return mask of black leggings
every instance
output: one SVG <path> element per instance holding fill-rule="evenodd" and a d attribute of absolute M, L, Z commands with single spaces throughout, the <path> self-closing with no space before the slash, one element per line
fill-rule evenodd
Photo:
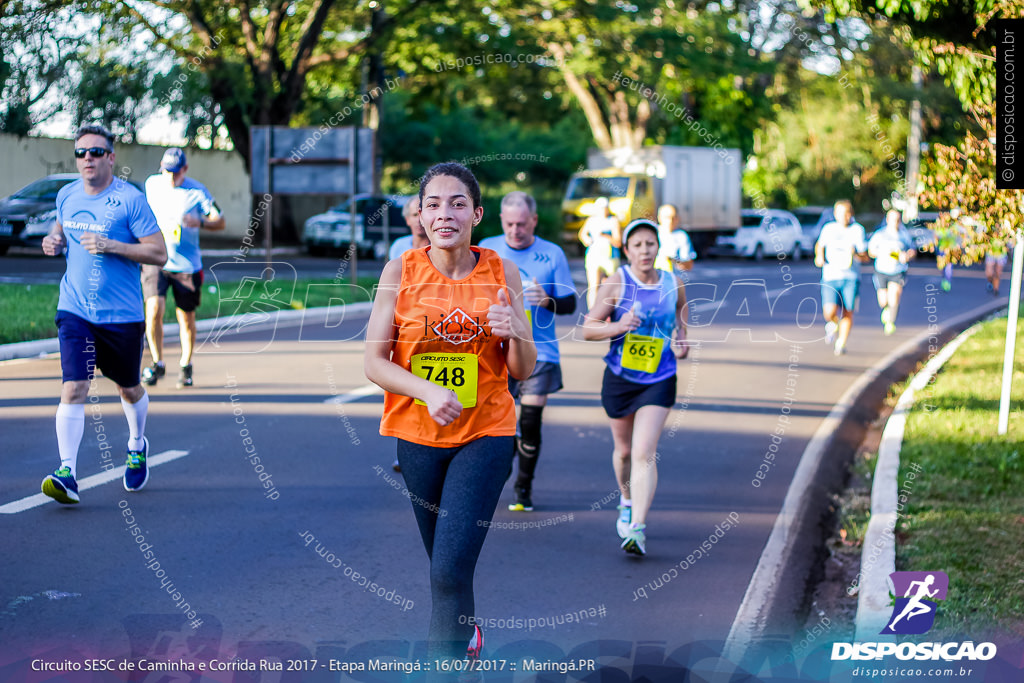
<path fill-rule="evenodd" d="M 428 447 L 399 439 L 397 453 L 402 475 L 412 496 L 413 510 L 430 563 L 432 610 L 428 637 L 430 657 L 463 657 L 473 632 L 472 619 L 475 613 L 473 578 L 478 558 L 503 487 L 511 472 L 514 450 L 514 438 L 510 436 L 480 438 L 458 447 Z"/>

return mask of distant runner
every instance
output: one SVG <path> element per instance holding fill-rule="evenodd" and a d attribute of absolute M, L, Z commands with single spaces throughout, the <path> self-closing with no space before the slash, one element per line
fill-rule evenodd
<path fill-rule="evenodd" d="M 145 184 L 146 197 L 162 231 L 168 254 L 167 263 L 161 268 L 150 265 L 142 266 L 142 283 L 146 309 L 147 336 L 153 363 L 143 371 L 143 383 L 152 387 L 165 373 L 163 354 L 163 322 L 166 294 L 169 288 L 174 296 L 182 350 L 177 388 L 193 387 L 192 355 L 196 339 L 196 310 L 202 299 L 203 270 L 199 241 L 200 230 L 219 231 L 225 228 L 225 220 L 207 188 L 199 182 L 186 176 L 188 166 L 184 152 L 179 148 L 169 148 L 163 155 L 160 172 L 148 178 Z"/>
<path fill-rule="evenodd" d="M 916 250 L 910 236 L 903 226 L 900 211 L 891 209 L 886 215 L 886 225 L 874 233 L 868 243 L 868 254 L 874 261 L 874 281 L 884 334 L 891 335 L 895 330 L 895 323 L 908 268 L 908 262 L 916 256 Z"/>
<path fill-rule="evenodd" d="M 860 271 L 858 261 L 867 259 L 864 229 L 858 222 L 852 222 L 853 211 L 851 201 L 843 199 L 836 202 L 834 206 L 835 220 L 823 226 L 815 246 L 815 265 L 823 270 L 821 278 L 823 312 L 825 319 L 826 342 L 834 345 L 834 354 L 838 356 L 844 354 L 852 327 L 854 313 L 858 304 Z"/>
<path fill-rule="evenodd" d="M 516 499 L 508 508 L 512 511 L 533 511 L 532 482 L 540 453 L 542 414 L 549 394 L 559 391 L 563 387 L 558 343 L 555 328 L 555 316 L 575 313 L 577 296 L 565 253 L 560 247 L 535 235 L 538 219 L 535 200 L 528 194 L 516 191 L 505 195 L 501 205 L 501 221 L 504 235 L 481 239 L 480 247 L 493 249 L 502 257 L 517 265 L 523 280 L 524 302 L 537 349 L 538 360 L 533 373 L 524 382 L 510 378 L 510 390 L 513 396 L 520 398 L 519 436 L 516 440 L 518 459 L 518 474 L 514 487 Z"/>

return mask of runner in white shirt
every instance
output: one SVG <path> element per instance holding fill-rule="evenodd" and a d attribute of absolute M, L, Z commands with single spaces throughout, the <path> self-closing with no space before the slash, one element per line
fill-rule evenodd
<path fill-rule="evenodd" d="M 867 259 L 864 228 L 853 219 L 852 203 L 844 198 L 834 204 L 835 220 L 823 226 L 815 247 L 815 265 L 822 269 L 822 291 L 823 313 L 826 320 L 826 343 L 835 343 L 834 352 L 836 356 L 844 354 L 853 322 L 853 314 L 856 309 L 859 290 L 859 262 Z"/>

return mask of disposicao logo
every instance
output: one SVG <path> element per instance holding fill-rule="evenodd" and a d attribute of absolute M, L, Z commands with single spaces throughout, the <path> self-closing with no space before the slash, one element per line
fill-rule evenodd
<path fill-rule="evenodd" d="M 949 579 L 943 571 L 918 572 L 895 572 L 889 575 L 894 588 L 895 602 L 890 620 L 879 634 L 890 635 L 898 634 L 907 635 L 924 634 L 933 627 L 938 601 L 945 600 L 947 594 Z"/>
<path fill-rule="evenodd" d="M 895 572 L 889 575 L 893 585 L 894 606 L 888 622 L 879 635 L 920 635 L 930 630 L 934 623 L 938 601 L 946 599 L 949 581 L 947 574 L 941 571 Z M 900 660 L 935 661 L 988 661 L 997 655 L 996 645 L 990 642 L 976 644 L 971 641 L 958 642 L 833 642 L 831 661 L 846 660 L 879 660 L 893 655 Z"/>

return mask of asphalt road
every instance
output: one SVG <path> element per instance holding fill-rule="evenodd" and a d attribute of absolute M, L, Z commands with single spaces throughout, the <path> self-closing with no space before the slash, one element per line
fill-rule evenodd
<path fill-rule="evenodd" d="M 80 506 L 31 505 L 41 479 L 58 465 L 52 420 L 61 378 L 57 356 L 0 363 L 0 529 L 6 550 L 0 560 L 0 680 L 92 680 L 31 673 L 32 662 L 105 657 L 167 661 L 232 660 L 318 661 L 315 672 L 206 672 L 206 680 L 350 680 L 320 664 L 417 659 L 427 630 L 430 606 L 427 563 L 400 477 L 390 470 L 395 443 L 377 434 L 383 399 L 363 376 L 361 332 L 367 316 L 356 314 L 317 323 L 265 323 L 201 347 L 194 361 L 196 387 L 180 392 L 166 379 L 152 390 L 148 433 L 154 465 L 146 490 L 128 494 L 117 479 L 83 491 Z M 958 269 L 952 293 L 937 292 L 938 274 L 928 260 L 912 268 L 895 336 L 883 337 L 869 276 L 863 275 L 861 304 L 847 355 L 834 358 L 817 315 L 817 271 L 811 264 L 700 262 L 690 276 L 691 339 L 700 343 L 679 366 L 678 399 L 660 443 L 659 483 L 648 525 L 648 555 L 640 560 L 622 553 L 614 528 L 617 493 L 610 460 L 612 440 L 598 396 L 606 344 L 584 343 L 566 318 L 560 325 L 565 390 L 552 397 L 544 418 L 544 446 L 535 484 L 533 513 L 508 513 L 512 483 L 507 485 L 476 574 L 476 616 L 484 620 L 488 660 L 507 660 L 487 680 L 526 680 L 524 656 L 548 663 L 584 658 L 606 668 L 606 680 L 652 679 L 714 655 L 727 635 L 802 452 L 822 419 L 853 380 L 897 345 L 927 328 L 930 314 L 941 322 L 989 301 L 979 269 Z M 101 378 L 88 405 L 78 478 L 121 472 L 126 425 L 111 382 Z M 133 681 L 197 680 L 200 673 L 135 672 Z M 99 674 L 95 680 L 125 680 L 130 674 Z M 136 543 L 135 524 L 149 548 Z"/>

